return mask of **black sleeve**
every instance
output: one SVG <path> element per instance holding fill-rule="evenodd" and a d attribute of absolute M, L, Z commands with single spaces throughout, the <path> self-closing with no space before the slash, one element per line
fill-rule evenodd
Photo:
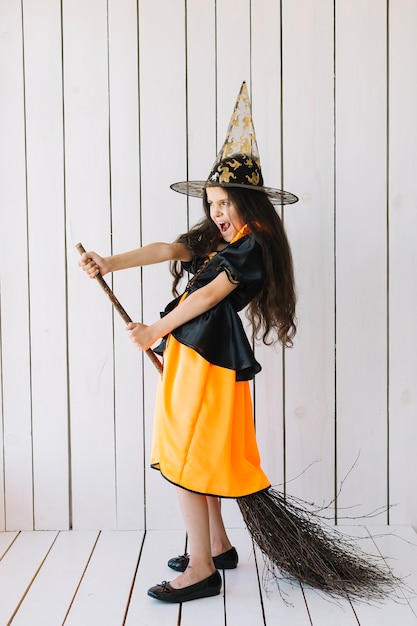
<path fill-rule="evenodd" d="M 216 256 L 212 261 L 216 266 L 217 272 L 225 271 L 231 283 L 238 284 L 244 288 L 249 285 L 256 284 L 263 280 L 264 273 L 262 259 L 262 252 L 260 247 L 252 237 L 248 237 L 241 241 L 239 246 L 229 246 L 219 253 Z"/>

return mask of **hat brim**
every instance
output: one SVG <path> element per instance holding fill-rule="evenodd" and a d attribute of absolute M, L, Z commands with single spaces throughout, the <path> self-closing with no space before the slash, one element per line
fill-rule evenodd
<path fill-rule="evenodd" d="M 285 191 L 263 186 L 253 186 L 229 183 L 222 183 L 215 186 L 242 188 L 252 191 L 264 191 L 273 205 L 281 205 L 292 204 L 298 201 L 298 197 L 290 192 Z M 183 181 L 181 182 L 174 183 L 169 187 L 175 191 L 189 196 L 202 198 L 208 181 Z"/>

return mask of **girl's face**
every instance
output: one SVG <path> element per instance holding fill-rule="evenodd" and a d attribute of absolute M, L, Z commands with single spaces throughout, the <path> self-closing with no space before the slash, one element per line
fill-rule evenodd
<path fill-rule="evenodd" d="M 206 187 L 207 199 L 210 211 L 210 217 L 218 228 L 224 240 L 229 244 L 239 231 L 245 225 L 234 202 L 230 200 L 227 191 L 221 187 Z"/>

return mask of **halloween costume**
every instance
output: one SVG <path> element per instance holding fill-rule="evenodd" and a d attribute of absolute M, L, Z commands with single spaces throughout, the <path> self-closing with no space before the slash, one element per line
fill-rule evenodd
<path fill-rule="evenodd" d="M 247 305 L 261 287 L 264 274 L 261 250 L 245 226 L 230 244 L 207 260 L 196 258 L 187 266 L 196 276 L 178 303 L 178 298 L 167 307 L 168 312 L 174 306 L 180 306 L 184 297 L 212 281 L 220 272 L 225 271 L 230 281 L 238 286 L 231 294 L 210 310 L 173 331 L 169 338 L 164 357 L 164 371 L 158 387 L 155 415 L 154 438 L 151 464 L 173 483 L 195 492 L 226 497 L 240 497 L 267 488 L 270 483 L 260 467 L 260 459 L 256 441 L 249 381 L 261 368 L 255 359 L 238 313 Z"/>
<path fill-rule="evenodd" d="M 261 288 L 264 277 L 262 250 L 245 225 L 232 242 L 206 259 L 197 257 L 184 266 L 194 275 L 182 298 L 211 282 L 221 271 L 225 271 L 229 280 L 238 287 L 226 298 L 210 310 L 172 331 L 168 339 L 164 360 L 164 372 L 158 387 L 151 465 L 172 482 L 190 490 L 205 494 L 236 498 L 268 488 L 269 482 L 261 468 L 254 427 L 252 406 L 248 383 L 262 367 L 255 359 L 238 313 L 251 301 Z M 202 198 L 205 185 L 246 188 L 267 193 L 273 203 L 290 203 L 298 201 L 293 194 L 264 186 L 246 84 L 243 82 L 230 122 L 225 143 L 219 151 L 207 181 L 187 181 L 171 185 L 173 190 Z M 181 297 L 167 305 L 166 314 L 176 306 L 181 306 Z M 164 343 L 155 352 L 162 353 L 165 347 Z"/>

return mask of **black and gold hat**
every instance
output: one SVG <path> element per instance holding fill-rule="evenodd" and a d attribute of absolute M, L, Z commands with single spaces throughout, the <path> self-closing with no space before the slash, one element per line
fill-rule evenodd
<path fill-rule="evenodd" d="M 264 191 L 272 203 L 277 205 L 297 203 L 298 198 L 292 193 L 265 186 L 261 170 L 260 160 L 253 123 L 249 96 L 246 84 L 243 81 L 229 125 L 225 142 L 218 154 L 206 181 L 185 181 L 172 184 L 170 189 L 194 197 L 203 197 L 204 188 L 208 186 L 237 187 L 257 191 Z"/>

